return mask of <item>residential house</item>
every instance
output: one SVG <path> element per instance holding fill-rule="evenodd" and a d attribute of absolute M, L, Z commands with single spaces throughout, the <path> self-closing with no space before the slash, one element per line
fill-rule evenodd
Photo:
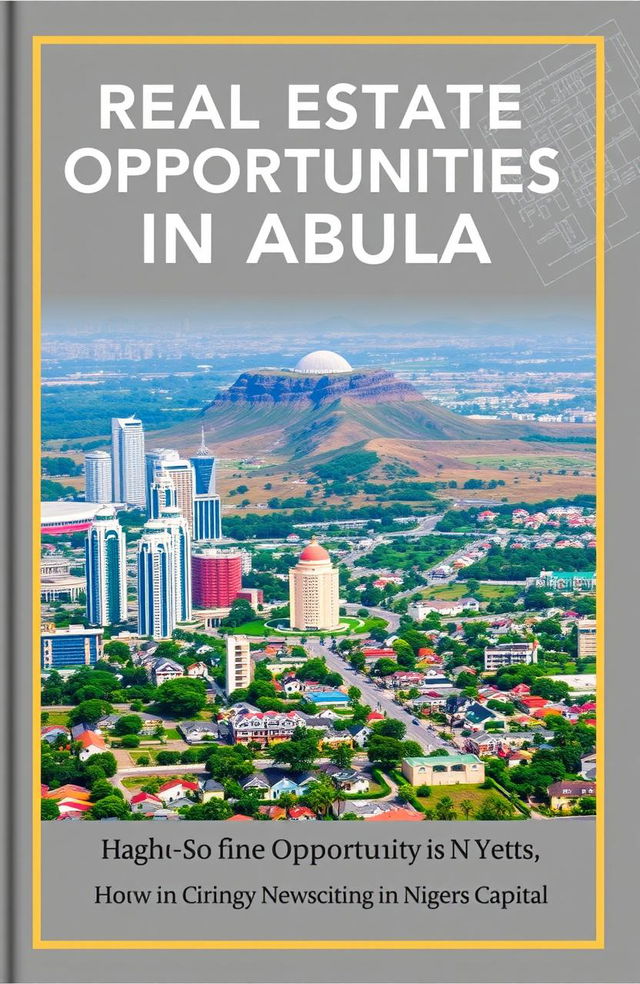
<path fill-rule="evenodd" d="M 548 787 L 547 792 L 550 799 L 551 809 L 558 811 L 564 811 L 572 809 L 578 800 L 583 797 L 592 797 L 596 795 L 596 784 L 587 780 L 575 781 L 569 781 L 565 780 L 554 783 Z"/>
<path fill-rule="evenodd" d="M 333 764 L 329 763 L 320 766 L 318 770 L 328 775 L 339 789 L 348 794 L 354 794 L 368 792 L 370 788 L 370 781 L 367 775 L 352 768 L 342 768 Z"/>
<path fill-rule="evenodd" d="M 365 725 L 361 724 L 353 724 L 346 729 L 351 736 L 354 744 L 361 748 L 365 745 L 371 733 L 371 729 Z"/>
<path fill-rule="evenodd" d="M 80 818 L 91 810 L 93 803 L 76 799 L 72 797 L 66 797 L 57 801 L 60 819 Z"/>
<path fill-rule="evenodd" d="M 365 822 L 410 822 L 423 821 L 425 816 L 421 813 L 408 807 L 395 807 L 394 809 L 378 814 L 364 817 Z"/>
<path fill-rule="evenodd" d="M 594 781 L 596 777 L 596 754 L 595 751 L 586 755 L 581 758 L 581 766 L 580 775 L 587 780 Z"/>
<path fill-rule="evenodd" d="M 91 792 L 88 788 L 75 784 L 68 783 L 53 789 L 48 790 L 43 794 L 45 798 L 52 799 L 58 801 L 68 798 L 74 799 L 80 801 L 89 801 L 91 798 Z"/>
<path fill-rule="evenodd" d="M 158 658 L 153 661 L 151 668 L 152 679 L 155 685 L 159 686 L 166 681 L 180 678 L 184 676 L 184 669 L 182 665 L 168 658 Z"/>
<path fill-rule="evenodd" d="M 350 801 L 338 800 L 332 806 L 332 811 L 335 816 L 340 816 L 346 813 L 351 813 L 363 819 L 381 814 L 395 809 L 397 805 L 388 801 L 380 800 L 356 800 Z"/>
<path fill-rule="evenodd" d="M 316 816 L 311 809 L 306 806 L 300 805 L 292 806 L 288 811 L 288 819 L 294 821 L 302 821 L 317 820 Z"/>
<path fill-rule="evenodd" d="M 422 600 L 411 603 L 408 607 L 408 612 L 409 616 L 419 622 L 423 621 L 429 614 L 435 612 L 445 617 L 451 617 L 459 615 L 464 611 L 479 611 L 480 605 L 476 598 L 465 597 L 457 600 Z M 463 563 L 458 566 L 465 566 Z"/>
<path fill-rule="evenodd" d="M 274 741 L 281 741 L 290 739 L 296 727 L 300 725 L 301 720 L 296 712 L 257 711 L 237 714 L 233 719 L 232 728 L 234 743 L 246 744 L 250 742 L 256 742 L 262 746 Z"/>
<path fill-rule="evenodd" d="M 243 790 L 248 791 L 253 790 L 257 790 L 262 794 L 262 798 L 266 799 L 270 790 L 270 784 L 267 778 L 262 773 L 254 773 L 240 779 L 239 784 Z"/>
<path fill-rule="evenodd" d="M 53 744 L 60 738 L 70 739 L 71 735 L 69 728 L 61 725 L 49 725 L 41 728 L 41 739 L 51 744 Z"/>
<path fill-rule="evenodd" d="M 201 801 L 205 803 L 213 799 L 224 799 L 225 794 L 223 785 L 214 779 L 207 779 L 202 782 L 201 789 Z"/>
<path fill-rule="evenodd" d="M 164 807 L 164 802 L 160 797 L 153 794 L 141 791 L 134 795 L 130 801 L 131 810 L 135 813 L 154 813 Z"/>
<path fill-rule="evenodd" d="M 492 722 L 495 727 L 501 729 L 505 729 L 505 717 L 484 706 L 477 701 L 472 700 L 464 711 L 464 720 L 466 725 L 473 729 L 486 729 L 487 722 Z"/>
<path fill-rule="evenodd" d="M 471 734 L 465 741 L 465 747 L 469 752 L 479 756 L 497 755 L 503 746 L 503 737 L 482 731 L 478 731 Z"/>
<path fill-rule="evenodd" d="M 186 670 L 187 676 L 195 678 L 204 678 L 208 677 L 210 669 L 206 663 L 201 661 L 188 665 Z"/>
<path fill-rule="evenodd" d="M 198 782 L 183 780 L 185 779 L 172 779 L 163 784 L 158 790 L 157 795 L 165 805 L 170 803 L 175 805 L 177 801 L 182 801 L 186 799 L 188 805 L 193 805 L 193 800 L 189 799 L 188 793 L 198 794 L 200 790 Z"/>
<path fill-rule="evenodd" d="M 419 687 L 425 680 L 425 674 L 419 672 L 402 670 L 393 673 L 386 679 L 392 688 L 397 689 L 410 689 L 414 687 Z"/>
<path fill-rule="evenodd" d="M 216 741 L 219 737 L 219 727 L 217 722 L 211 721 L 201 721 L 183 721 L 178 726 L 178 730 L 182 735 L 187 743 L 191 744 L 195 744 L 208 741 Z"/>
<path fill-rule="evenodd" d="M 484 782 L 485 776 L 484 763 L 474 754 L 458 754 L 452 755 L 411 757 L 402 760 L 402 772 L 411 785 L 419 786 L 423 784 L 431 785 L 475 784 Z"/>
<path fill-rule="evenodd" d="M 93 731 L 88 730 L 83 732 L 76 740 L 80 743 L 81 747 L 79 754 L 79 760 L 83 762 L 90 758 L 92 755 L 104 753 L 107 749 L 105 741 Z"/>

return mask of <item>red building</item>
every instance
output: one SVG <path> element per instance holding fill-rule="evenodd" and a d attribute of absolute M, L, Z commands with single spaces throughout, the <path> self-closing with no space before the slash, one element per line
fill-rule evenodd
<path fill-rule="evenodd" d="M 238 550 L 229 549 L 209 548 L 194 552 L 192 556 L 192 589 L 193 605 L 198 608 L 229 608 L 242 589 L 242 556 Z"/>

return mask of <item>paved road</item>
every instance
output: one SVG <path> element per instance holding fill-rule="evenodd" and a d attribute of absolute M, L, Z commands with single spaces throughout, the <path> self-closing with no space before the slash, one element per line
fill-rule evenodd
<path fill-rule="evenodd" d="M 386 692 L 379 688 L 364 675 L 356 672 L 347 662 L 316 639 L 307 641 L 307 646 L 313 656 L 324 658 L 328 666 L 341 674 L 347 686 L 356 686 L 362 692 L 362 702 L 369 705 L 375 710 L 379 710 L 388 716 L 402 721 L 407 726 L 406 738 L 418 742 L 425 752 L 437 747 L 444 747 L 453 751 L 459 751 L 453 744 L 445 741 L 435 732 L 427 729 L 424 724 L 413 724 L 413 715 L 395 702 Z"/>

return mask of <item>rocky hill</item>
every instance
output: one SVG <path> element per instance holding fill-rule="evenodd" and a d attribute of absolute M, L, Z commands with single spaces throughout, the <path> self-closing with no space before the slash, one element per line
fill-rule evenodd
<path fill-rule="evenodd" d="M 394 401 L 421 401 L 422 397 L 413 386 L 400 380 L 387 370 L 377 369 L 322 376 L 265 369 L 252 372 L 243 372 L 229 389 L 218 395 L 207 410 L 229 403 L 262 404 L 276 404 L 309 403 L 315 406 L 343 398 L 372 403 Z"/>

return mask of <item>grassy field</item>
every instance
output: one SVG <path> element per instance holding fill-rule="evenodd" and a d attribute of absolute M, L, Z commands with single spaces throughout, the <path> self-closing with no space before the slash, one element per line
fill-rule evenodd
<path fill-rule="evenodd" d="M 456 600 L 469 594 L 468 586 L 463 583 L 454 583 L 437 587 L 431 587 L 422 591 L 422 597 L 429 600 Z M 481 584 L 480 589 L 473 595 L 482 601 L 492 601 L 498 599 L 507 601 L 516 598 L 519 591 L 511 586 L 495 584 Z"/>
<path fill-rule="evenodd" d="M 587 469 L 592 470 L 594 466 L 594 454 L 583 453 L 579 455 L 561 454 L 535 454 L 498 456 L 494 455 L 484 455 L 463 457 L 459 459 L 479 467 L 498 467 L 503 466 L 507 469 L 530 471 L 568 469 Z"/>
<path fill-rule="evenodd" d="M 41 710 L 48 715 L 47 719 L 43 722 L 43 726 L 51 726 L 56 725 L 67 726 L 68 716 L 69 718 L 69 712 L 65 711 L 48 711 L 46 707 Z"/>
<path fill-rule="evenodd" d="M 193 775 L 187 768 L 181 773 L 171 774 L 156 776 L 151 775 L 141 776 L 130 776 L 122 779 L 122 784 L 128 789 L 138 789 L 155 779 L 159 779 L 161 784 L 174 780 L 181 780 L 188 776 Z"/>
<path fill-rule="evenodd" d="M 291 630 L 279 630 L 274 624 L 277 620 L 272 620 L 266 623 L 260 620 L 256 620 L 245 623 L 232 630 L 235 634 L 243 634 L 255 637 L 262 637 L 277 635 L 294 637 L 299 636 L 324 637 L 354 634 L 368 634 L 373 628 L 386 628 L 387 622 L 380 618 L 372 617 L 364 619 L 341 615 L 340 622 L 343 628 L 334 632 L 319 632 Z"/>
<path fill-rule="evenodd" d="M 473 804 L 473 812 L 477 811 L 488 799 L 498 797 L 508 803 L 505 797 L 495 789 L 484 789 L 478 784 L 462 784 L 450 786 L 431 787 L 431 795 L 427 797 L 418 797 L 419 802 L 427 809 L 433 809 L 439 800 L 448 795 L 452 801 L 457 814 L 457 819 L 464 819 L 464 814 L 460 808 L 460 804 L 467 799 Z M 512 812 L 517 816 L 517 811 L 511 807 Z M 469 817 L 472 819 L 473 813 Z"/>

